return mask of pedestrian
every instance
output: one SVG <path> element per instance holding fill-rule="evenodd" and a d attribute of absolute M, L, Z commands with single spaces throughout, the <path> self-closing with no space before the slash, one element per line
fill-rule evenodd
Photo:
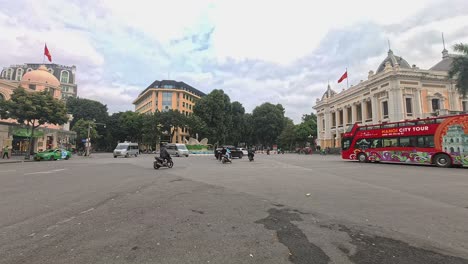
<path fill-rule="evenodd" d="M 6 155 L 7 159 L 11 158 L 9 156 L 9 147 L 8 145 L 4 147 L 3 150 L 3 154 L 2 159 L 6 158 L 5 157 Z"/>

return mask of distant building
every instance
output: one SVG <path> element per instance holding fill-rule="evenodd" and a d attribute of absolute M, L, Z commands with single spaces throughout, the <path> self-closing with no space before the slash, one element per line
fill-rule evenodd
<path fill-rule="evenodd" d="M 317 112 L 318 136 L 317 144 L 323 147 L 339 147 L 342 135 L 347 129 L 355 123 L 366 124 L 377 124 L 385 122 L 394 122 L 408 119 L 425 118 L 430 116 L 464 112 L 468 112 L 468 98 L 464 98 L 457 92 L 454 81 L 448 79 L 448 74 L 454 55 L 450 55 L 445 48 L 442 53 L 442 60 L 428 70 L 420 69 L 414 65 L 410 65 L 406 60 L 393 54 L 392 50 L 388 50 L 388 55 L 379 66 L 376 73 L 370 70 L 367 80 L 340 92 L 334 91 L 329 85 L 322 97 L 318 99 L 313 107 Z"/>
<path fill-rule="evenodd" d="M 67 66 L 55 64 L 48 64 L 28 63 L 20 65 L 12 65 L 8 67 L 4 67 L 0 74 L 0 79 L 8 80 L 10 81 L 19 83 L 23 78 L 26 73 L 30 71 L 37 70 L 41 65 L 45 65 L 47 71 L 53 75 L 58 79 L 60 83 L 61 95 L 61 99 L 65 99 L 68 97 L 77 97 L 76 71 L 76 66 Z"/>
<path fill-rule="evenodd" d="M 57 78 L 49 72 L 43 64 L 36 70 L 27 71 L 25 74 L 18 74 L 22 77 L 20 81 L 5 79 L 0 79 L 0 100 L 9 100 L 13 92 L 19 86 L 31 92 L 48 91 L 55 99 L 62 99 L 62 93 L 60 87 L 61 84 Z M 45 124 L 36 129 L 34 136 L 33 149 L 35 152 L 57 147 L 70 148 L 75 147 L 76 133 L 69 130 L 69 123 L 62 125 Z M 28 151 L 30 131 L 24 125 L 18 124 L 14 119 L 0 119 L 0 147 L 9 146 L 12 150 L 12 155 L 23 155 Z M 70 122 L 72 118 L 70 115 Z"/>
<path fill-rule="evenodd" d="M 175 110 L 179 111 L 185 115 L 189 115 L 193 113 L 193 108 L 197 101 L 206 94 L 185 83 L 172 80 L 166 80 L 158 81 L 156 80 L 143 91 L 138 96 L 133 102 L 135 106 L 135 112 L 142 113 L 153 113 L 157 111 L 164 112 L 164 111 Z M 171 140 L 172 143 L 185 143 L 189 134 L 187 130 L 179 128 L 174 134 L 174 136 Z"/>

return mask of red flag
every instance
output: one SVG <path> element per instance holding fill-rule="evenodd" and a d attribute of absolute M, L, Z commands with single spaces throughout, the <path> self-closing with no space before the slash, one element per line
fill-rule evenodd
<path fill-rule="evenodd" d="M 342 75 L 338 81 L 338 83 L 340 83 L 345 79 L 348 77 L 347 74 L 347 69 L 346 72 Z"/>
<path fill-rule="evenodd" d="M 46 44 L 45 43 L 44 51 L 44 55 L 47 56 L 47 57 L 50 63 L 51 61 L 52 63 L 52 57 L 48 49 Z"/>

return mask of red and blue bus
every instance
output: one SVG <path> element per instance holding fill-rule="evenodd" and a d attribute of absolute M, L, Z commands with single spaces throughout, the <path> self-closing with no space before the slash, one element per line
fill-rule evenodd
<path fill-rule="evenodd" d="M 407 120 L 399 122 L 385 123 L 373 125 L 360 125 L 356 124 L 346 131 L 343 136 L 342 141 L 342 159 L 357 160 L 361 162 L 390 162 L 424 164 L 433 164 L 440 167 L 448 167 L 455 165 L 468 167 L 468 113 L 463 115 L 443 116 L 431 118 L 411 120 Z"/>

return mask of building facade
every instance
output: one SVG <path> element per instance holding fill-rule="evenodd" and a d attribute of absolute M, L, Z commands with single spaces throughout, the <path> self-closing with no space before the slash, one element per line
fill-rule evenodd
<path fill-rule="evenodd" d="M 43 65 L 36 70 L 32 70 L 25 73 L 22 77 L 20 81 L 5 79 L 0 79 L 0 100 L 9 100 L 13 91 L 20 86 L 30 92 L 48 91 L 55 99 L 61 99 L 62 95 L 59 80 L 48 71 L 47 67 Z M 76 146 L 76 133 L 69 131 L 69 123 L 63 125 L 45 124 L 39 127 L 35 132 L 33 144 L 33 151 L 35 152 L 57 147 L 70 148 Z M 8 146 L 11 150 L 13 155 L 23 155 L 27 153 L 29 146 L 29 132 L 28 128 L 12 119 L 0 119 L 0 140 L 1 148 Z M 70 115 L 70 122 L 72 118 Z"/>
<path fill-rule="evenodd" d="M 172 80 L 164 80 L 160 81 L 156 80 L 143 91 L 139 95 L 133 102 L 135 106 L 135 112 L 142 113 L 153 113 L 157 111 L 162 112 L 172 110 L 176 110 L 187 116 L 193 113 L 193 107 L 199 99 L 205 95 L 204 93 L 185 83 Z M 189 134 L 186 129 L 178 128 L 170 142 L 172 143 L 186 143 L 188 140 Z"/>
<path fill-rule="evenodd" d="M 340 147 L 342 134 L 355 123 L 366 125 L 400 121 L 410 119 L 425 118 L 430 116 L 464 112 L 468 112 L 468 98 L 464 98 L 457 92 L 454 81 L 448 79 L 448 71 L 455 55 L 448 54 L 448 51 L 444 49 L 442 53 L 442 60 L 428 70 L 420 69 L 414 65 L 410 66 L 406 60 L 393 54 L 392 50 L 388 50 L 388 55 L 379 66 L 376 72 L 370 71 L 367 80 L 361 80 L 359 84 L 337 93 L 329 86 L 321 98 L 316 100 L 316 104 L 313 108 L 317 113 L 318 137 L 316 143 L 322 147 Z"/>
<path fill-rule="evenodd" d="M 76 66 L 68 66 L 56 64 L 47 64 L 27 63 L 20 65 L 12 65 L 8 67 L 4 67 L 0 74 L 0 79 L 8 80 L 14 83 L 18 83 L 22 81 L 23 77 L 26 73 L 31 71 L 36 70 L 43 64 L 47 69 L 47 71 L 57 78 L 60 82 L 61 95 L 61 99 L 65 99 L 68 97 L 77 97 L 76 70 Z"/>

